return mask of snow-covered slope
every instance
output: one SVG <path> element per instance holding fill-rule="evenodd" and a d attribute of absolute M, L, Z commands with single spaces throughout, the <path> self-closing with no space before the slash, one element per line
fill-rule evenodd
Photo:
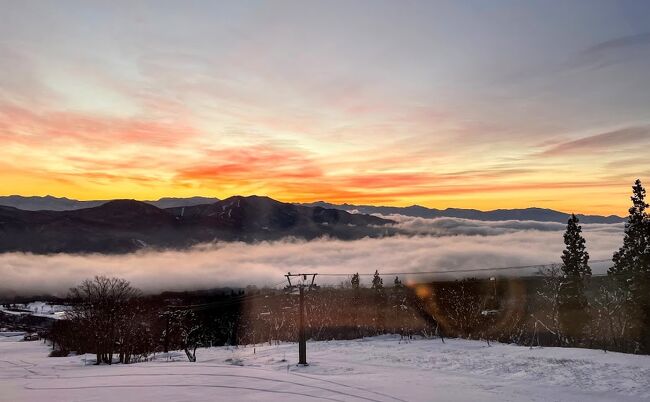
<path fill-rule="evenodd" d="M 315 400 L 338 401 L 600 401 L 636 401 L 650 399 L 650 356 L 639 356 L 580 349 L 534 348 L 497 344 L 490 347 L 481 342 L 458 340 L 418 340 L 401 344 L 398 337 L 382 337 L 351 341 L 309 342 L 308 349 L 309 367 L 296 367 L 297 348 L 295 344 L 233 348 L 223 347 L 197 350 L 198 363 L 189 363 L 180 352 L 157 356 L 153 361 L 128 365 L 92 366 L 92 355 L 58 358 L 47 358 L 48 348 L 40 342 L 18 342 L 16 337 L 0 337 L 0 401 L 157 401 L 300 401 Z"/>
<path fill-rule="evenodd" d="M 5 308 L 4 306 L 0 306 L 0 312 L 13 315 L 24 315 L 26 314 L 34 316 L 56 319 L 64 319 L 65 313 L 70 307 L 63 305 L 58 305 L 40 301 L 24 304 L 15 304 L 10 308 Z"/>

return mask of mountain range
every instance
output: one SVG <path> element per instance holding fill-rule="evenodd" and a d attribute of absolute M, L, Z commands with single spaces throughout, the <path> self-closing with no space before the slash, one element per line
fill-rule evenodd
<path fill-rule="evenodd" d="M 60 211 L 48 210 L 29 211 L 8 206 L 0 206 L 0 252 L 28 252 L 40 254 L 61 253 L 102 253 L 109 254 L 133 252 L 144 248 L 163 249 L 183 249 L 202 243 L 218 241 L 234 241 L 253 242 L 291 237 L 302 238 L 308 240 L 324 236 L 346 240 L 395 234 L 395 228 L 383 227 L 393 221 L 374 216 L 349 213 L 341 210 L 284 203 L 265 197 L 252 196 L 248 197 L 236 196 L 210 203 L 167 208 L 161 208 L 146 202 L 131 200 L 113 200 L 94 207 Z"/>
<path fill-rule="evenodd" d="M 57 211 L 63 211 L 97 207 L 112 200 L 100 200 L 82 201 L 63 197 L 43 196 L 27 196 L 11 195 L 9 196 L 0 196 L 0 205 L 7 206 L 30 211 L 44 210 Z M 153 201 L 142 201 L 142 202 L 153 205 L 159 208 L 169 208 L 181 206 L 189 206 L 213 203 L 219 201 L 219 198 L 201 197 L 180 198 L 166 197 Z"/>
<path fill-rule="evenodd" d="M 488 211 L 454 208 L 441 209 L 429 208 L 417 205 L 402 207 L 345 204 L 334 204 L 321 201 L 298 205 L 340 210 L 365 214 L 374 214 L 387 215 L 398 214 L 408 216 L 426 218 L 449 217 L 487 221 L 524 220 L 566 223 L 570 215 L 567 213 L 545 208 L 501 209 Z M 71 199 L 48 196 L 40 197 L 27 197 L 15 195 L 9 196 L 0 196 L 0 205 L 31 211 L 43 210 L 58 211 L 66 211 L 100 206 L 111 200 L 82 201 Z M 210 204 L 218 202 L 218 198 L 205 197 L 173 198 L 168 197 L 153 201 L 141 201 L 162 209 L 169 208 Z M 626 220 L 622 217 L 614 215 L 605 216 L 576 214 L 582 223 L 619 223 Z"/>
<path fill-rule="evenodd" d="M 352 212 L 366 214 L 379 214 L 385 216 L 396 214 L 415 217 L 428 218 L 448 217 L 486 221 L 494 221 L 517 220 L 566 223 L 571 214 L 550 209 L 538 208 L 512 209 L 501 209 L 486 211 L 471 209 L 448 208 L 443 210 L 416 205 L 405 207 L 375 206 L 370 205 L 334 204 L 320 201 L 301 205 L 315 207 L 332 208 Z M 581 223 L 600 223 L 607 224 L 624 222 L 625 218 L 614 215 L 607 216 L 576 214 Z"/>
<path fill-rule="evenodd" d="M 385 217 L 395 214 L 426 218 L 449 217 L 489 221 L 508 220 L 526 220 L 548 222 L 567 222 L 568 214 L 548 209 L 535 208 L 482 211 L 470 209 L 433 209 L 420 206 L 390 207 L 345 204 L 339 205 L 322 202 L 307 204 L 284 203 L 262 196 L 235 196 L 222 200 L 204 197 L 180 198 L 164 198 L 154 201 L 117 200 L 101 201 L 78 201 L 65 198 L 8 196 L 0 198 L 0 252 L 28 252 L 40 254 L 59 253 L 126 253 L 144 249 L 185 249 L 198 244 L 219 241 L 257 242 L 291 237 L 309 240 L 325 236 L 344 240 L 388 236 L 400 233 L 400 229 L 390 224 L 395 222 Z M 616 216 L 578 215 L 582 223 L 622 223 L 623 218 Z"/>

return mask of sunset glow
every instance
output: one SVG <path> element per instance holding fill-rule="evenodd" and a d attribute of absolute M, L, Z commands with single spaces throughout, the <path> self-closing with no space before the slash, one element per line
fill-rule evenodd
<path fill-rule="evenodd" d="M 647 4 L 604 2 L 566 3 L 554 10 L 517 2 L 494 13 L 489 2 L 460 5 L 453 2 L 392 3 L 216 2 L 166 3 L 164 14 L 156 4 L 65 2 L 2 2 L 0 20 L 0 195 L 50 195 L 81 199 L 186 197 L 195 196 L 267 195 L 282 201 L 352 203 L 488 209 L 537 206 L 575 212 L 625 215 L 630 187 L 636 177 L 649 181 L 650 117 L 650 10 Z"/>

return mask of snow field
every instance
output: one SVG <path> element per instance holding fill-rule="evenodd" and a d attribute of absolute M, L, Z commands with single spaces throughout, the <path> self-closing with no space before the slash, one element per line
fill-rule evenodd
<path fill-rule="evenodd" d="M 308 342 L 308 367 L 297 367 L 297 345 L 289 343 L 275 346 L 219 347 L 197 350 L 198 363 L 188 363 L 183 353 L 158 354 L 152 361 L 127 365 L 93 366 L 94 355 L 48 358 L 49 348 L 41 342 L 20 342 L 21 336 L 0 337 L 0 401 L 121 401 L 212 401 L 219 400 L 252 401 L 426 401 L 650 401 L 650 357 L 572 348 L 531 348 L 501 344 L 489 346 L 482 342 L 452 339 L 443 344 L 439 339 L 420 339 L 400 344 L 399 337 L 385 336 L 349 341 Z"/>

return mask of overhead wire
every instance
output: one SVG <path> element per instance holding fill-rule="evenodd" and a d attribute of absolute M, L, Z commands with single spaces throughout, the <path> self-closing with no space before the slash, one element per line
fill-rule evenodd
<path fill-rule="evenodd" d="M 382 276 L 395 275 L 429 275 L 436 274 L 457 273 L 480 272 L 485 272 L 509 270 L 550 267 L 561 263 L 547 263 L 545 264 L 522 265 L 518 266 L 507 266 L 484 268 L 461 268 L 447 269 L 432 271 L 422 271 L 400 272 L 389 272 L 381 273 Z M 349 276 L 357 274 L 357 273 L 320 273 L 317 276 Z M 374 273 L 358 273 L 358 276 L 374 276 Z M 593 260 L 592 263 L 597 263 L 610 261 L 612 260 Z"/>
<path fill-rule="evenodd" d="M 482 268 L 468 268 L 448 269 L 432 271 L 391 272 L 381 273 L 379 276 L 420 275 L 452 274 L 457 273 L 488 272 L 526 269 L 550 267 L 561 265 L 557 263 L 535 264 L 529 265 L 509 266 Z M 176 306 L 166 306 L 170 309 L 184 310 L 189 309 L 198 311 L 215 307 L 222 307 L 258 299 L 268 297 L 268 294 L 254 294 L 252 295 L 247 295 L 220 301 L 192 305 Z M 342 277 L 349 277 L 354 275 L 365 276 L 374 276 L 374 273 L 318 273 L 317 276 Z M 639 273 L 623 272 L 616 273 L 596 274 L 590 275 L 596 277 L 611 276 L 634 275 Z M 609 259 L 603 259 L 599 260 L 592 260 L 591 263 L 599 263 L 612 261 Z M 286 282 L 286 279 L 269 286 L 270 288 L 274 288 Z M 641 272 L 641 274 L 650 274 L 650 272 Z"/>

